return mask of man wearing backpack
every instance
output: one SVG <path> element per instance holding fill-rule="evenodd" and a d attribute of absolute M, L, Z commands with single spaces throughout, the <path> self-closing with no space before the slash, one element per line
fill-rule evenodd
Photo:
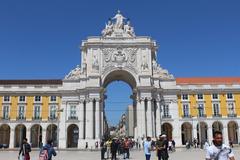
<path fill-rule="evenodd" d="M 29 143 L 27 143 L 27 138 L 25 138 L 24 137 L 23 142 L 20 149 L 18 159 L 21 160 L 30 160 L 30 155 L 29 154 L 31 151 L 31 147 Z"/>
<path fill-rule="evenodd" d="M 40 152 L 39 159 L 40 160 L 52 160 L 52 156 L 56 156 L 57 155 L 55 149 L 53 147 L 53 142 L 52 140 L 48 140 L 46 145 L 44 146 Z"/>

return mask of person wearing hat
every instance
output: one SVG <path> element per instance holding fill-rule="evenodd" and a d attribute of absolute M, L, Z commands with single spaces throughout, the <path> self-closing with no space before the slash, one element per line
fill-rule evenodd
<path fill-rule="evenodd" d="M 168 150 L 168 145 L 167 136 L 165 134 L 161 134 L 159 137 L 159 138 L 156 143 L 156 148 L 158 160 L 168 160 L 168 152 L 167 148 Z"/>

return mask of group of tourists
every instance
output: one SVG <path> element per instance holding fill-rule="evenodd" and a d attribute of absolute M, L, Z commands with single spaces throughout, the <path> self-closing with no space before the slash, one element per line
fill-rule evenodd
<path fill-rule="evenodd" d="M 168 140 L 166 135 L 164 134 L 163 134 L 159 136 L 159 138 L 155 141 L 153 141 L 152 142 L 151 137 L 147 137 L 147 138 L 144 142 L 144 151 L 146 159 L 146 160 L 150 160 L 152 151 L 156 151 L 156 155 L 158 158 L 158 160 L 168 160 L 169 156 L 168 151 L 174 151 L 175 149 L 175 141 L 173 140 Z"/>
<path fill-rule="evenodd" d="M 53 142 L 52 140 L 48 140 L 46 145 L 41 148 L 39 155 L 39 160 L 52 160 L 52 156 L 56 156 L 56 152 L 54 148 L 53 147 Z M 31 145 L 28 142 L 26 137 L 25 139 L 24 137 L 23 142 L 20 148 L 18 156 L 18 160 L 30 160 Z"/>
<path fill-rule="evenodd" d="M 101 160 L 112 159 L 110 160 L 115 160 L 117 159 L 117 155 L 123 157 L 123 159 L 129 159 L 130 157 L 130 149 L 133 148 L 134 144 L 133 140 L 131 138 L 125 137 L 127 138 L 115 138 L 109 139 L 106 141 L 102 140 L 101 145 L 100 143 L 101 151 Z"/>

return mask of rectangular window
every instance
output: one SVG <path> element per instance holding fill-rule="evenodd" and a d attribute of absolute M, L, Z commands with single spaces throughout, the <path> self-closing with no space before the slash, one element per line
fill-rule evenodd
<path fill-rule="evenodd" d="M 185 117 L 189 117 L 190 116 L 189 113 L 189 105 L 187 104 L 183 104 L 183 116 Z"/>
<path fill-rule="evenodd" d="M 204 104 L 200 103 L 202 104 L 198 104 L 199 117 L 204 117 L 205 113 L 204 115 Z"/>
<path fill-rule="evenodd" d="M 19 119 L 24 119 L 25 117 L 25 106 L 19 106 L 18 115 Z"/>
<path fill-rule="evenodd" d="M 218 103 L 214 103 L 213 106 L 213 112 L 214 116 L 218 116 L 220 112 L 219 111 L 219 104 Z"/>
<path fill-rule="evenodd" d="M 234 103 L 228 103 L 228 114 L 231 115 L 235 114 Z"/>
<path fill-rule="evenodd" d="M 218 99 L 218 94 L 214 93 L 213 95 L 212 93 L 212 99 Z"/>
<path fill-rule="evenodd" d="M 227 99 L 233 99 L 233 94 L 231 93 L 227 93 Z"/>
<path fill-rule="evenodd" d="M 165 117 L 169 117 L 169 105 L 163 105 L 163 116 Z"/>
<path fill-rule="evenodd" d="M 10 96 L 4 96 L 4 102 L 9 102 L 10 100 Z"/>
<path fill-rule="evenodd" d="M 51 96 L 50 99 L 51 102 L 56 102 L 56 96 Z"/>
<path fill-rule="evenodd" d="M 75 119 L 76 117 L 76 106 L 70 106 L 70 117 L 71 119 Z"/>
<path fill-rule="evenodd" d="M 35 96 L 35 102 L 41 102 L 41 96 Z"/>
<path fill-rule="evenodd" d="M 182 94 L 182 100 L 188 100 L 188 94 Z"/>
<path fill-rule="evenodd" d="M 34 119 L 40 119 L 40 106 L 34 106 Z"/>
<path fill-rule="evenodd" d="M 9 117 L 9 106 L 3 106 L 3 119 L 8 119 Z"/>
<path fill-rule="evenodd" d="M 19 102 L 25 102 L 25 96 L 19 96 Z"/>
<path fill-rule="evenodd" d="M 57 106 L 53 105 L 51 106 L 50 107 L 50 119 L 55 119 L 56 117 L 56 107 Z"/>
<path fill-rule="evenodd" d="M 197 94 L 198 101 L 199 100 L 203 100 L 203 94 Z"/>

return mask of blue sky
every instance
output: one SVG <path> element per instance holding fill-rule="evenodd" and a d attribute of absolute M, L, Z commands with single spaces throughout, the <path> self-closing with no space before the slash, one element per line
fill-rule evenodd
<path fill-rule="evenodd" d="M 160 0 L 101 0 L 73 0 L 69 1 L 53 0 L 50 1 L 46 0 L 38 1 L 26 0 L 22 1 L 16 0 L 1 0 L 0 5 L 0 53 L 1 57 L 0 70 L 0 79 L 43 79 L 62 78 L 75 66 L 80 63 L 80 57 L 79 44 L 88 36 L 100 35 L 101 31 L 104 27 L 105 23 L 109 17 L 113 17 L 119 8 L 125 16 L 130 18 L 132 24 L 135 28 L 136 35 L 143 35 L 150 36 L 157 41 L 160 46 L 158 57 L 158 61 L 162 66 L 170 71 L 176 77 L 211 76 L 240 76 L 240 65 L 239 61 L 240 55 L 240 0 L 234 0 L 229 1 L 223 0 Z M 123 91 L 130 94 L 128 86 L 120 84 L 109 85 L 107 90 L 111 91 L 111 102 L 118 102 L 119 96 L 115 94 L 116 88 L 122 85 Z M 125 110 L 128 102 L 130 102 L 128 94 L 123 101 L 127 104 L 115 103 L 115 106 L 121 110 Z M 111 122 L 115 123 L 120 115 L 116 116 L 110 113 L 108 118 L 113 118 Z M 110 101 L 106 106 L 111 106 Z"/>

